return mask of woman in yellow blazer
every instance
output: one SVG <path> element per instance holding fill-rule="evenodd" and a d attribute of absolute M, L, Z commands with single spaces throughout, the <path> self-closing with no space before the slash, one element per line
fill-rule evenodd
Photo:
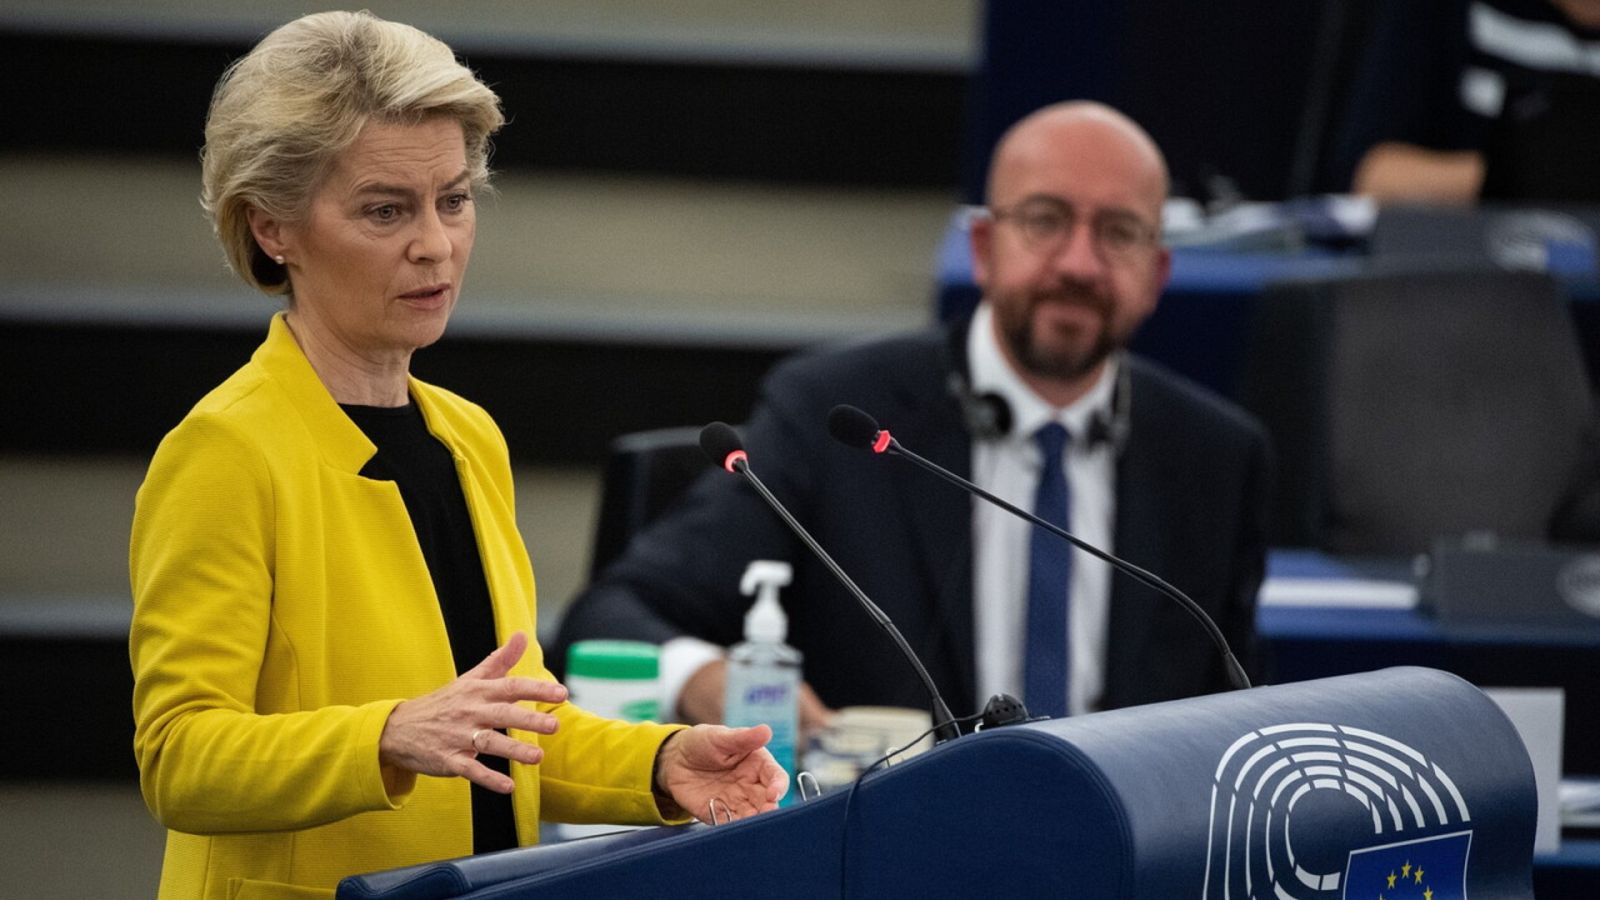
<path fill-rule="evenodd" d="M 440 337 L 458 295 L 476 230 L 472 194 L 486 184 L 488 138 L 503 122 L 497 99 L 438 40 L 366 14 L 324 13 L 279 28 L 222 76 L 207 120 L 203 198 L 235 271 L 254 287 L 289 298 L 250 362 L 200 401 L 160 445 L 138 497 L 131 550 L 135 740 L 145 801 L 169 831 L 161 898 L 326 897 L 342 876 L 535 842 L 539 821 L 659 823 L 705 813 L 713 797 L 737 815 L 774 808 L 786 778 L 764 748 L 768 730 L 667 726 L 605 720 L 570 705 L 526 636 L 535 630 L 535 584 L 515 522 L 508 449 L 486 412 L 462 398 L 409 377 L 410 355 Z"/>

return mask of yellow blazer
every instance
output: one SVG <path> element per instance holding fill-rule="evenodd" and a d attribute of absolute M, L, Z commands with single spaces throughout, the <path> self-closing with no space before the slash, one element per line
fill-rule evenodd
<path fill-rule="evenodd" d="M 143 795 L 154 816 L 169 829 L 160 890 L 162 900 L 327 897 L 342 876 L 471 854 L 470 784 L 465 779 L 418 776 L 379 766 L 377 740 L 396 703 L 432 691 L 456 677 L 443 619 L 407 510 L 395 484 L 357 475 L 376 449 L 332 399 L 278 315 L 249 363 L 207 395 L 161 443 L 138 495 L 129 554 L 134 610 L 130 637 L 137 753 Z M 544 707 L 561 721 L 555 736 L 512 733 L 546 748 L 540 766 L 512 765 L 517 831 L 522 844 L 537 842 L 538 821 L 661 823 L 651 789 L 653 755 L 674 726 L 621 724 L 563 703 Z M 516 630 L 535 634 L 535 582 L 514 518 L 512 481 L 505 441 L 486 412 L 456 395 L 413 379 L 409 388 L 431 431 L 452 451 L 475 527 L 501 643 Z M 551 680 L 536 642 L 514 674 Z"/>

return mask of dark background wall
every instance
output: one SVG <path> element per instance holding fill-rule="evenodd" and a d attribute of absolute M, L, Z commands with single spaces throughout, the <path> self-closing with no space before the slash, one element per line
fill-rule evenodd
<path fill-rule="evenodd" d="M 1007 126 L 1034 108 L 1057 100 L 1080 97 L 1110 102 L 1143 124 L 1167 153 L 1176 193 L 1210 200 L 1219 194 L 1218 178 L 1228 179 L 1246 198 L 1268 200 L 1346 188 L 1330 179 L 1324 164 L 1343 110 L 1345 89 L 1372 20 L 1373 0 L 1325 0 L 1313 3 L 1286 3 L 1269 0 L 1082 0 L 1069 4 L 1040 0 L 1010 0 L 985 6 L 982 68 L 976 73 L 966 135 L 963 189 L 970 202 L 978 200 L 991 146 Z"/>
<path fill-rule="evenodd" d="M 1168 153 L 1180 187 L 1202 192 L 1213 173 L 1233 179 L 1248 197 L 1274 200 L 1299 191 L 1334 189 L 1315 170 L 1295 171 L 1298 160 L 1321 158 L 1374 3 L 1370 0 L 1286 4 L 1269 0 L 1077 0 L 1009 0 L 983 6 L 980 51 L 967 72 L 932 64 L 879 65 L 750 60 L 638 59 L 497 49 L 464 52 L 464 59 L 502 94 L 508 112 L 533 126 L 510 130 L 497 145 L 498 166 L 598 170 L 791 183 L 942 186 L 960 183 L 972 194 L 996 136 L 1015 119 L 1042 104 L 1075 96 L 1115 103 L 1147 126 Z M 222 68 L 251 43 L 240 38 L 0 29 L 0 50 L 8 64 L 0 98 L 14 125 L 0 132 L 0 151 L 70 151 L 194 154 L 199 149 L 208 94 Z"/>
<path fill-rule="evenodd" d="M 1009 0 L 981 7 L 979 52 L 966 68 L 940 63 L 609 55 L 599 51 L 550 53 L 505 42 L 465 51 L 465 59 L 500 92 L 515 123 L 498 140 L 494 164 L 500 171 L 599 172 L 761 185 L 944 188 L 978 199 L 989 148 L 1004 127 L 1038 105 L 1070 97 L 1103 98 L 1141 120 L 1168 152 L 1178 191 L 1210 199 L 1236 191 L 1260 200 L 1335 187 L 1316 175 L 1339 110 L 1345 78 L 1366 23 L 1369 0 L 1297 4 L 1263 0 L 1078 0 Z M 0 98 L 10 126 L 0 130 L 0 154 L 154 155 L 191 160 L 199 150 L 208 95 L 221 69 L 251 44 L 244 34 L 0 28 L 0 58 L 7 60 Z M 648 427 L 743 415 L 761 371 L 794 346 L 734 347 L 696 343 L 691 336 L 676 351 L 590 341 L 462 341 L 419 358 L 419 373 L 449 372 L 453 386 L 495 410 L 517 409 L 573 422 L 567 433 L 537 439 L 510 434 L 515 453 L 529 460 L 594 461 L 613 434 Z M 196 398 L 256 336 L 202 329 L 189 337 L 167 333 L 135 334 L 139 344 L 103 335 L 89 322 L 52 335 L 0 318 L 0 348 L 17 368 L 30 359 L 65 370 L 75 348 L 117 344 L 125 354 L 188 339 L 190 360 L 219 359 L 218 364 L 157 365 L 148 377 L 171 397 Z M 151 435 L 115 423 L 175 420 L 174 411 L 124 404 L 99 410 L 92 382 L 76 393 L 65 383 L 60 397 L 80 412 L 71 422 L 38 418 L 0 439 L 0 451 L 149 451 Z M 724 388 L 713 398 L 693 389 L 709 365 Z M 84 372 L 103 371 L 104 359 L 81 354 Z M 13 389 L 6 403 L 25 402 L 25 391 Z"/>
<path fill-rule="evenodd" d="M 463 60 L 500 94 L 508 114 L 524 126 L 508 129 L 496 142 L 495 166 L 502 168 L 568 169 L 807 184 L 932 186 L 952 184 L 956 177 L 966 76 L 946 69 L 822 66 L 746 61 L 645 60 L 563 55 L 555 57 L 499 50 L 462 53 Z M 210 91 L 228 62 L 250 49 L 245 41 L 84 33 L 0 31 L 0 58 L 7 60 L 0 101 L 14 125 L 0 131 L 0 152 L 156 153 L 191 157 L 199 152 Z"/>

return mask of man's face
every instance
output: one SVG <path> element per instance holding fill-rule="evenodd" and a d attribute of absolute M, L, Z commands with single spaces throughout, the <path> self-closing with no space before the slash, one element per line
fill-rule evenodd
<path fill-rule="evenodd" d="M 1154 309 L 1171 267 L 1169 253 L 1159 242 L 1160 211 L 1166 189 L 1160 163 L 1151 150 L 1115 124 L 1100 118 L 1046 117 L 1018 128 L 998 151 L 990 186 L 990 215 L 974 223 L 972 237 L 976 278 L 993 310 L 997 340 L 1012 367 L 1033 384 L 1064 386 L 1080 383 L 1097 372 L 1108 355 L 1125 344 Z"/>

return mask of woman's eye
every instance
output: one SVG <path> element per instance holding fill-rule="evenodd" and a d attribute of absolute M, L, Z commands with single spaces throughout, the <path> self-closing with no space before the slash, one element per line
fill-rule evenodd
<path fill-rule="evenodd" d="M 369 210 L 369 216 L 380 222 L 389 222 L 393 221 L 399 217 L 400 211 L 398 207 L 394 204 L 384 204 L 379 206 L 374 207 Z"/>
<path fill-rule="evenodd" d="M 463 192 L 450 195 L 445 198 L 445 208 L 450 211 L 454 212 L 458 212 L 464 209 L 473 200 L 470 194 Z"/>

